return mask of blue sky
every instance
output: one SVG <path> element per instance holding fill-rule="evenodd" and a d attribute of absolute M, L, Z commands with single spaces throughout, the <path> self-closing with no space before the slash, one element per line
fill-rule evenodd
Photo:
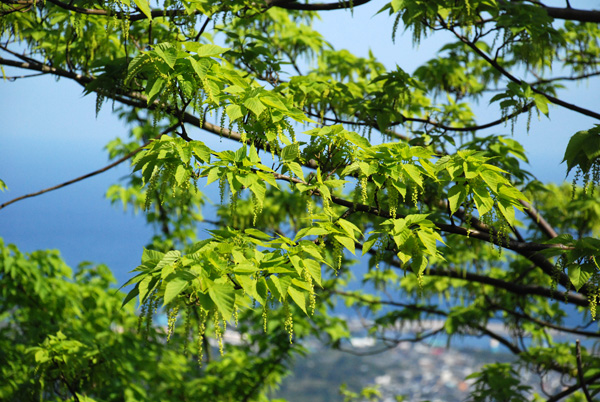
<path fill-rule="evenodd" d="M 10 82 L 0 82 L 0 174 L 10 190 L 0 194 L 0 204 L 13 198 L 51 186 L 103 167 L 109 162 L 103 146 L 114 137 L 126 137 L 128 130 L 111 112 L 111 104 L 105 104 L 97 119 L 95 115 L 95 96 L 82 97 L 81 87 L 65 79 L 58 81 L 50 77 L 37 77 Z M 124 212 L 120 206 L 112 206 L 103 197 L 108 186 L 129 173 L 128 162 L 111 171 L 65 188 L 11 205 L 0 211 L 0 237 L 26 251 L 51 248 L 59 249 L 69 264 L 75 267 L 80 261 L 88 260 L 109 265 L 121 284 L 127 277 L 126 272 L 134 268 L 139 262 L 143 246 L 149 241 L 152 231 L 144 225 L 143 217 Z M 356 54 L 366 56 L 369 49 L 386 65 L 392 67 L 397 64 L 410 73 L 422 62 L 432 57 L 442 44 L 439 37 L 426 38 L 416 50 L 412 48 L 410 33 L 398 38 L 395 45 L 391 43 L 391 21 L 387 15 L 372 16 L 385 3 L 376 1 L 372 5 L 356 8 L 353 18 L 349 12 L 323 13 L 323 20 L 317 24 L 326 38 L 338 48 L 347 48 Z M 592 127 L 594 120 L 554 106 L 551 110 L 551 121 L 544 118 L 539 123 L 534 115 L 530 134 L 525 133 L 525 117 L 516 127 L 513 137 L 526 147 L 531 163 L 529 169 L 544 182 L 564 180 L 565 166 L 560 164 L 569 137 L 577 131 Z M 564 100 L 595 110 L 600 110 L 599 86 L 597 82 L 571 88 L 560 95 Z M 498 118 L 497 108 L 484 101 L 477 108 L 480 124 Z M 510 135 L 510 127 L 499 126 L 493 132 Z M 5 69 L 8 75 L 24 74 L 13 69 Z M 191 131 L 192 138 L 200 138 L 199 131 Z"/>

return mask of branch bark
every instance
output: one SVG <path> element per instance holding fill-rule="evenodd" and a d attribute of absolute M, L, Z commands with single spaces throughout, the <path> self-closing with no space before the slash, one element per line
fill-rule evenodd
<path fill-rule="evenodd" d="M 570 20 L 584 22 L 600 23 L 600 11 L 594 10 L 586 10 L 570 8 L 563 8 L 551 7 L 543 6 L 546 11 L 550 17 L 557 19 Z"/>
<path fill-rule="evenodd" d="M 346 1 L 327 3 L 316 3 L 310 4 L 304 3 L 300 3 L 295 0 L 271 0 L 266 2 L 269 7 L 277 7 L 290 10 L 320 11 L 327 11 L 352 8 L 357 7 L 370 2 L 372 0 L 364 0 Z"/>

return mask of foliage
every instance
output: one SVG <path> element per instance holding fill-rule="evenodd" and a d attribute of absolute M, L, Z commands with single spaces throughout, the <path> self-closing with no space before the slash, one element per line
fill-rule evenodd
<path fill-rule="evenodd" d="M 600 293 L 598 184 L 600 177 L 599 125 L 572 135 L 564 157 L 568 170 L 577 169 L 572 186 L 543 185 L 521 166 L 528 161 L 517 135 L 507 136 L 503 126 L 526 114 L 527 129 L 535 130 L 532 113 L 551 117 L 550 104 L 599 120 L 598 112 L 561 100 L 563 83 L 597 77 L 600 54 L 597 12 L 544 6 L 537 2 L 480 0 L 392 0 L 378 12 L 389 15 L 391 40 L 401 26 L 412 32 L 414 43 L 441 30 L 453 38 L 412 74 L 399 67 L 387 68 L 372 54 L 362 58 L 335 48 L 311 26 L 319 11 L 360 9 L 368 0 L 319 4 L 284 0 L 167 0 L 155 8 L 146 0 L 93 2 L 3 0 L 0 6 L 2 34 L 0 65 L 40 72 L 76 81 L 97 98 L 97 111 L 110 99 L 123 119 L 135 125 L 128 143 L 115 139 L 107 148 L 112 158 L 132 157 L 132 176 L 107 191 L 111 200 L 144 212 L 157 231 L 129 282 L 126 297 L 108 291 L 110 276 L 105 267 L 84 267 L 73 277 L 54 251 L 23 256 L 12 246 L 2 248 L 3 377 L 11 379 L 2 388 L 2 399 L 17 400 L 34 395 L 44 399 L 263 400 L 287 369 L 303 338 L 313 335 L 332 347 L 341 347 L 350 334 L 345 322 L 330 313 L 341 300 L 362 310 L 371 320 L 370 334 L 391 348 L 406 338 L 389 336 L 408 321 L 444 319 L 443 328 L 419 331 L 414 340 L 421 341 L 444 331 L 450 340 L 458 336 L 488 336 L 519 356 L 516 364 L 490 364 L 474 375 L 473 400 L 527 400 L 532 390 L 519 382 L 519 370 L 561 373 L 574 384 L 548 400 L 598 394 L 600 356 L 590 346 L 600 335 L 594 322 Z M 200 182 L 219 194 L 220 206 L 208 239 L 200 240 L 197 223 L 204 217 L 205 196 L 198 188 Z M 482 99 L 498 110 L 496 121 L 478 124 L 473 104 Z M 556 333 L 588 338 L 580 355 Z M 224 335 L 233 324 L 242 341 L 224 352 Z M 227 149 L 219 151 L 200 132 L 226 138 Z M 366 273 L 354 266 L 357 248 L 369 256 Z M 345 389 L 345 398 L 378 398 L 378 391 L 368 389 L 359 394 Z M 212 360 L 208 339 L 216 339 L 222 356 Z M 136 298 L 141 309 L 138 333 L 131 306 Z M 347 288 L 353 275 L 363 281 L 360 292 Z M 165 331 L 152 321 L 166 316 Z M 494 330 L 490 323 L 504 322 L 504 331 Z M 568 76 L 553 75 L 562 68 Z"/>
<path fill-rule="evenodd" d="M 177 401 L 194 400 L 200 391 L 206 400 L 237 401 L 253 397 L 258 385 L 253 382 L 256 375 L 261 378 L 260 388 L 275 385 L 285 370 L 281 364 L 289 360 L 293 353 L 300 351 L 299 345 L 291 345 L 281 336 L 282 328 L 272 327 L 268 337 L 262 335 L 239 347 L 229 345 L 227 355 L 218 361 L 208 360 L 202 376 L 197 361 L 188 357 L 197 351 L 197 345 L 190 344 L 181 330 L 169 337 L 170 346 L 165 346 L 168 335 L 162 327 L 147 326 L 144 331 L 138 331 L 138 318 L 132 306 L 121 307 L 124 295 L 111 289 L 114 280 L 107 266 L 84 264 L 73 274 L 56 251 L 40 251 L 27 255 L 20 253 L 15 246 L 0 243 L 0 272 L 2 276 L 2 299 L 1 375 L 4 380 L 0 389 L 0 397 L 4 400 L 62 400 L 66 398 L 83 401 L 137 400 L 152 400 Z M 254 318 L 247 322 L 252 325 Z"/>

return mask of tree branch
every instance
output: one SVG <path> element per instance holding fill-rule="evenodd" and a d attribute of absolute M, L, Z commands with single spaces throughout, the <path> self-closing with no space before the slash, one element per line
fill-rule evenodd
<path fill-rule="evenodd" d="M 524 212 L 531 218 L 547 237 L 551 239 L 557 237 L 558 235 L 554 229 L 541 215 L 532 205 L 527 202 L 523 200 L 518 200 L 524 208 Z"/>
<path fill-rule="evenodd" d="M 276 7 L 291 10 L 321 11 L 345 9 L 357 7 L 370 2 L 372 0 L 366 0 L 344 1 L 328 3 L 313 3 L 315 4 L 300 3 L 294 0 L 267 0 L 267 7 Z"/>
<path fill-rule="evenodd" d="M 545 321 L 540 320 L 527 314 L 508 309 L 499 304 L 493 303 L 489 301 L 491 306 L 495 309 L 503 311 L 508 314 L 518 318 L 530 321 L 542 327 L 546 327 L 557 331 L 579 335 L 581 335 L 592 338 L 600 338 L 600 332 L 596 332 L 586 331 L 568 328 Z"/>
<path fill-rule="evenodd" d="M 569 8 L 565 8 L 549 7 L 542 5 L 550 17 L 557 19 L 570 20 L 585 22 L 600 23 L 600 11 L 594 10 L 586 10 Z"/>
<path fill-rule="evenodd" d="M 481 130 L 496 126 L 504 123 L 512 118 L 528 111 L 535 105 L 533 101 L 522 108 L 511 113 L 506 116 L 484 124 L 461 127 L 454 127 L 445 125 L 436 121 L 427 119 L 402 116 L 402 121 L 398 121 L 390 122 L 390 127 L 402 124 L 406 122 L 414 122 L 426 124 L 444 130 L 458 132 L 467 132 Z M 310 116 L 336 123 L 340 123 L 377 128 L 376 124 L 365 121 L 361 122 L 354 122 L 337 118 L 323 117 L 317 114 L 305 110 L 305 113 Z M 408 137 L 401 136 L 402 140 L 403 139 Z M 400 136 L 399 134 L 395 136 Z"/>
<path fill-rule="evenodd" d="M 473 238 L 494 244 L 503 248 L 511 250 L 531 261 L 545 273 L 552 278 L 558 273 L 559 277 L 558 282 L 566 288 L 570 288 L 570 280 L 567 275 L 560 271 L 549 261 L 537 252 L 550 248 L 571 249 L 561 244 L 542 244 L 516 241 L 511 239 L 507 241 L 500 241 L 497 237 L 481 231 L 437 222 L 433 222 L 440 231 Z M 528 287 L 528 291 L 532 291 L 537 294 L 551 298 L 561 294 L 567 300 L 574 304 L 582 306 L 589 306 L 589 301 L 582 295 L 588 293 L 590 285 L 586 284 L 578 290 L 580 294 L 574 295 L 570 293 L 564 293 L 541 287 Z M 400 214 L 393 216 L 388 212 L 364 204 L 356 203 L 337 197 L 332 196 L 331 201 L 336 204 L 358 211 L 386 218 L 405 218 L 405 216 Z M 302 180 L 283 175 L 274 172 L 273 176 L 278 180 L 283 180 L 293 183 L 297 183 L 308 184 Z M 463 274 L 457 272 L 453 274 L 449 273 L 443 276 L 450 276 L 460 279 Z M 321 196 L 320 192 L 316 191 L 313 194 Z M 515 284 L 516 290 L 520 286 Z M 527 294 L 524 292 L 517 292 L 521 294 Z"/>
<path fill-rule="evenodd" d="M 380 304 L 389 305 L 406 309 L 419 311 L 442 316 L 447 318 L 448 314 L 446 311 L 439 310 L 413 304 L 408 304 L 387 300 L 384 301 L 380 300 L 370 300 L 350 292 L 331 290 L 332 293 L 341 295 L 347 297 L 352 297 L 362 301 L 363 302 L 369 304 Z M 502 344 L 513 353 L 517 355 L 523 351 L 503 337 L 497 334 L 486 327 L 478 324 L 467 324 L 468 328 L 480 331 L 482 335 L 485 335 L 496 340 Z"/>
<path fill-rule="evenodd" d="M 140 12 L 134 14 L 97 8 L 85 8 L 72 5 L 72 4 L 63 2 L 59 0 L 47 0 L 51 3 L 60 8 L 80 14 L 100 16 L 111 17 L 115 17 L 118 19 L 126 19 L 132 22 L 148 19 L 148 18 L 144 13 Z M 152 9 L 150 15 L 154 18 L 168 17 L 188 15 L 185 10 L 172 10 Z M 19 0 L 15 1 L 5 0 L 0 0 L 0 2 L 9 5 L 17 4 L 27 6 L 45 6 L 44 2 L 33 0 Z M 202 14 L 199 11 L 195 11 L 194 15 Z"/>
<path fill-rule="evenodd" d="M 558 243 L 550 245 L 515 241 L 511 239 L 500 244 L 498 239 L 486 232 L 440 223 L 434 223 L 442 231 L 467 237 L 471 237 L 498 245 L 504 248 L 512 250 L 527 258 L 544 271 L 548 275 L 553 277 L 556 273 L 556 267 L 537 252 L 549 248 L 568 248 Z M 39 63 L 17 62 L 0 58 L 0 64 L 47 72 L 60 76 L 73 79 L 83 85 L 91 82 L 92 78 L 62 70 Z M 227 137 L 235 141 L 242 142 L 240 134 L 204 121 L 200 125 L 200 119 L 188 113 L 184 113 L 182 117 L 183 121 L 218 135 Z M 129 99 L 113 94 L 107 94 L 107 96 L 123 103 L 142 108 L 154 109 L 158 104 L 146 105 L 144 95 L 131 92 L 123 95 L 133 99 Z M 334 203 L 363 212 L 389 218 L 389 213 L 363 204 L 358 204 L 336 197 L 331 197 Z M 559 272 L 559 284 L 569 288 L 570 280 L 563 272 Z M 275 175 L 278 178 L 293 182 L 297 180 L 283 175 Z M 310 160 L 305 166 L 316 169 L 316 162 Z M 578 291 L 585 294 L 590 290 L 587 284 Z M 254 142 L 257 149 L 267 149 L 264 145 L 259 142 Z M 399 215 L 393 218 L 400 218 L 403 216 Z"/>
<path fill-rule="evenodd" d="M 576 341 L 576 353 L 577 371 L 577 375 L 579 380 L 579 384 L 580 384 L 586 398 L 587 402 L 593 402 L 588 390 L 586 384 L 584 380 L 583 369 L 582 365 L 581 352 L 580 340 L 578 338 Z"/>
<path fill-rule="evenodd" d="M 53 74 L 57 76 L 73 79 L 74 80 L 82 85 L 90 83 L 93 79 L 93 78 L 64 70 L 54 67 L 43 64 L 33 60 L 29 62 L 22 61 L 18 61 L 6 59 L 0 57 L 0 64 L 13 67 Z"/>
<path fill-rule="evenodd" d="M 575 392 L 581 388 L 582 384 L 590 384 L 595 382 L 595 381 L 600 379 L 600 373 L 597 374 L 591 377 L 586 381 L 582 383 L 576 384 L 568 388 L 548 399 L 547 400 L 546 402 L 558 402 L 558 401 Z"/>
<path fill-rule="evenodd" d="M 467 272 L 460 272 L 455 270 L 432 268 L 427 271 L 427 275 L 446 277 L 490 285 L 496 288 L 503 289 L 511 293 L 521 295 L 536 295 L 545 297 L 549 299 L 557 299 L 572 304 L 585 307 L 589 306 L 589 302 L 585 296 L 569 292 L 568 293 L 535 285 L 523 285 L 498 279 L 483 275 Z M 392 264 L 400 269 L 400 265 L 394 261 Z"/>
<path fill-rule="evenodd" d="M 150 140 L 133 151 L 114 162 L 102 168 L 68 181 L 55 186 L 44 189 L 37 192 L 28 194 L 18 197 L 0 205 L 0 209 L 2 209 L 9 205 L 25 199 L 30 198 L 52 191 L 59 189 L 107 171 L 112 168 L 131 158 L 138 153 L 149 144 Z M 165 130 L 155 138 L 159 138 L 161 136 L 170 132 L 175 129 L 177 125 L 174 125 Z"/>
<path fill-rule="evenodd" d="M 472 42 L 464 36 L 457 33 L 454 29 L 450 27 L 440 18 L 443 27 L 452 33 L 462 42 L 468 46 L 477 54 L 489 64 L 511 81 L 512 81 L 520 85 L 526 82 L 517 78 L 500 65 Z M 600 113 L 595 112 L 564 101 L 537 89 L 531 86 L 531 90 L 536 93 L 544 96 L 551 102 L 565 108 L 593 118 L 600 120 Z"/>

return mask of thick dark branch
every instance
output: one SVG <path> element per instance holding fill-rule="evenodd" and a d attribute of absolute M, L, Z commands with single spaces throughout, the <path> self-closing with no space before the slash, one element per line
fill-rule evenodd
<path fill-rule="evenodd" d="M 328 3 L 313 3 L 315 4 L 300 3 L 294 0 L 268 0 L 266 4 L 270 7 L 277 7 L 290 10 L 322 11 L 326 11 L 353 8 L 370 2 L 372 0 L 366 0 L 344 1 Z"/>
<path fill-rule="evenodd" d="M 567 293 L 535 285 L 523 285 L 513 282 L 509 282 L 502 280 L 479 274 L 446 269 L 430 268 L 426 275 L 445 277 L 490 285 L 496 288 L 503 289 L 511 293 L 524 296 L 529 295 L 536 295 L 545 297 L 549 299 L 555 299 L 579 306 L 586 307 L 589 305 L 587 298 L 582 295 L 571 292 Z M 399 267 L 401 265 L 393 260 L 392 265 Z"/>
<path fill-rule="evenodd" d="M 522 254 L 527 253 L 532 253 L 551 248 L 570 249 L 572 248 L 561 244 L 545 244 L 526 242 L 522 242 L 514 240 L 498 240 L 495 235 L 491 237 L 489 233 L 474 229 L 468 229 L 463 227 L 437 222 L 433 223 L 443 232 L 474 238 L 495 244 Z M 380 210 L 364 204 L 356 203 L 337 197 L 332 197 L 332 201 L 336 204 L 341 205 L 354 210 L 371 214 L 386 218 L 405 218 L 405 216 L 400 214 L 393 216 L 386 211 Z"/>
<path fill-rule="evenodd" d="M 482 332 L 482 334 L 486 335 L 491 338 L 496 340 L 502 344 L 510 350 L 513 354 L 518 355 L 523 352 L 521 350 L 507 339 L 492 331 L 485 327 L 480 326 L 476 326 L 477 329 Z"/>
<path fill-rule="evenodd" d="M 489 285 L 499 289 L 503 289 L 511 293 L 524 296 L 529 295 L 535 295 L 562 300 L 569 303 L 584 307 L 589 305 L 588 299 L 582 295 L 554 290 L 539 286 L 533 285 L 522 285 L 514 282 L 510 282 L 484 275 L 447 269 L 429 268 L 426 275 L 432 276 L 447 277 L 461 280 Z M 398 268 L 402 268 L 398 261 L 393 260 L 389 264 Z M 362 249 L 361 243 L 355 243 L 357 249 Z M 373 254 L 376 253 L 372 248 L 368 253 Z M 429 311 L 430 313 L 439 314 L 439 311 Z M 586 332 L 581 335 L 588 335 Z"/>
<path fill-rule="evenodd" d="M 58 76 L 72 79 L 83 85 L 87 84 L 92 81 L 92 78 L 79 74 L 60 69 L 53 67 L 37 62 L 25 62 L 6 59 L 0 57 L 0 65 L 3 65 L 31 70 L 38 71 L 45 73 L 49 73 Z"/>
<path fill-rule="evenodd" d="M 92 8 L 92 9 L 80 7 L 57 0 L 47 0 L 51 3 L 61 8 L 81 14 L 101 16 L 114 17 L 121 19 L 126 19 L 132 22 L 148 19 L 148 18 L 144 13 L 140 12 L 133 14 L 122 12 L 115 12 L 111 10 L 100 9 Z M 188 15 L 185 10 L 171 10 L 153 9 L 151 13 L 152 18 L 168 17 Z M 9 2 L 5 0 L 0 0 L 4 3 L 32 4 L 44 4 L 39 1 L 27 1 Z M 196 15 L 201 13 L 195 12 Z"/>
<path fill-rule="evenodd" d="M 495 244 L 502 247 L 516 252 L 531 261 L 549 276 L 554 277 L 558 271 L 553 264 L 536 252 L 556 246 L 560 248 L 568 248 L 563 245 L 557 245 L 530 243 L 511 240 L 499 242 L 497 238 L 487 233 L 476 230 L 440 223 L 434 222 L 438 229 L 444 232 L 470 237 Z M 498 287 L 520 295 L 535 294 L 549 298 L 559 298 L 573 304 L 581 306 L 589 306 L 589 300 L 581 294 L 566 293 L 538 286 L 525 286 L 477 274 L 446 270 L 430 269 L 429 273 L 433 275 L 450 277 L 458 279 L 465 279 Z M 387 212 L 362 204 L 354 203 L 338 197 L 331 197 L 332 202 L 353 210 L 371 214 L 386 218 L 404 218 L 405 216 L 399 214 L 392 216 Z M 275 173 L 274 175 L 276 179 L 305 184 L 302 180 Z M 559 283 L 567 288 L 570 288 L 570 279 L 563 273 L 559 271 Z M 584 285 L 579 291 L 584 294 L 588 292 L 588 286 Z M 397 262 L 392 265 L 400 266 Z"/>
<path fill-rule="evenodd" d="M 447 131 L 464 132 L 468 132 L 481 130 L 496 126 L 502 124 L 515 117 L 528 111 L 533 107 L 534 103 L 532 102 L 522 108 L 515 111 L 511 113 L 506 116 L 485 124 L 479 125 L 470 126 L 462 127 L 455 127 L 447 126 L 443 124 L 427 119 L 417 118 L 403 117 L 404 121 L 413 122 L 417 122 L 433 126 L 437 128 L 442 129 Z"/>
<path fill-rule="evenodd" d="M 585 22 L 600 23 L 600 11 L 596 10 L 584 10 L 580 9 L 566 8 L 548 7 L 544 6 L 544 8 L 550 17 L 557 19 L 572 20 L 576 21 Z"/>

